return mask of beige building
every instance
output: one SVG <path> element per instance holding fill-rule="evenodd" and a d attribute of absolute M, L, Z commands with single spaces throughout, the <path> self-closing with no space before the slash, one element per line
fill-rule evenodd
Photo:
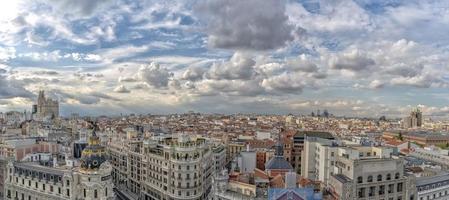
<path fill-rule="evenodd" d="M 316 138 L 308 138 L 305 143 L 305 148 L 303 152 L 303 167 L 302 171 L 305 178 L 320 181 L 325 189 L 329 190 L 334 198 L 342 200 L 361 200 L 366 199 L 403 200 L 416 199 L 416 191 L 413 178 L 409 177 L 404 174 L 404 161 L 403 159 L 392 156 L 393 150 L 389 148 L 385 147 L 347 146 L 343 146 L 332 140 Z"/>
<path fill-rule="evenodd" d="M 64 166 L 58 166 L 54 163 L 49 163 L 53 165 L 43 165 L 38 162 L 18 162 L 10 161 L 6 170 L 4 192 L 6 200 L 45 200 L 49 199 L 60 200 L 76 200 L 80 199 L 89 200 L 111 200 L 115 198 L 111 174 L 112 167 L 106 160 L 106 153 L 103 147 L 99 143 L 99 139 L 95 134 L 90 138 L 89 144 L 83 151 L 80 167 Z"/>
<path fill-rule="evenodd" d="M 178 136 L 159 136 L 146 140 L 137 140 L 131 141 L 124 138 L 114 138 L 109 147 L 113 169 L 112 176 L 118 190 L 129 196 L 144 199 L 173 200 L 204 199 L 208 199 L 212 188 L 212 178 L 216 168 L 223 163 L 221 159 L 225 157 L 225 151 L 224 147 L 215 147 L 204 138 L 191 137 L 184 135 Z"/>

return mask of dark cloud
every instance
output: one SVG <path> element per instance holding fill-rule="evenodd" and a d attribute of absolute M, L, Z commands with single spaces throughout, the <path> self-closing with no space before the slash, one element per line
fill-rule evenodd
<path fill-rule="evenodd" d="M 77 101 L 81 104 L 89 105 L 96 104 L 100 103 L 103 98 L 104 100 L 121 101 L 118 99 L 108 95 L 101 92 L 87 92 L 83 93 L 77 92 L 67 92 L 59 90 L 52 90 L 48 92 L 49 95 L 57 98 L 58 99 L 63 102 L 67 102 L 67 99 L 72 99 Z"/>
<path fill-rule="evenodd" d="M 37 71 L 35 72 L 34 73 L 34 74 L 39 75 L 58 75 L 60 74 L 56 71 Z"/>
<path fill-rule="evenodd" d="M 33 94 L 24 88 L 22 82 L 14 79 L 10 79 L 6 76 L 0 74 L 0 99 L 7 99 L 17 97 L 22 97 L 29 98 L 33 97 Z"/>
<path fill-rule="evenodd" d="M 230 49 L 259 50 L 267 50 L 280 48 L 288 42 L 293 40 L 294 27 L 288 23 L 288 17 L 285 13 L 285 1 L 281 0 L 246 0 L 242 1 L 226 0 L 202 0 L 197 6 L 197 10 L 201 19 L 207 23 L 208 43 L 211 47 L 217 48 Z"/>
<path fill-rule="evenodd" d="M 401 63 L 395 66 L 389 67 L 388 66 L 384 73 L 387 74 L 392 75 L 396 75 L 404 77 L 413 77 L 418 75 L 422 72 L 423 68 L 423 66 L 421 65 L 406 65 L 403 63 Z"/>
<path fill-rule="evenodd" d="M 367 69 L 371 66 L 375 65 L 376 64 L 374 60 L 361 53 L 357 51 L 354 51 L 347 54 L 344 54 L 331 60 L 330 66 L 332 69 L 336 69 L 340 70 L 343 69 L 353 71 L 362 71 Z"/>
<path fill-rule="evenodd" d="M 292 59 L 287 61 L 287 64 L 292 70 L 297 71 L 312 73 L 313 72 L 318 72 L 318 66 L 314 63 L 304 59 L 298 58 L 296 59 Z"/>

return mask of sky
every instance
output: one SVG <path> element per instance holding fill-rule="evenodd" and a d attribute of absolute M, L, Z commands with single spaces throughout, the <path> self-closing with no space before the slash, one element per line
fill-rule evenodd
<path fill-rule="evenodd" d="M 308 114 L 313 111 L 326 109 L 336 115 L 363 117 L 401 117 L 417 106 L 429 117 L 449 117 L 449 99 L 449 2 L 433 0 L 195 0 L 34 0 L 11 0 L 0 2 L 0 111 L 31 109 L 39 90 L 45 90 L 49 96 L 60 101 L 62 114 L 78 113 L 84 115 L 114 115 L 122 113 L 162 114 L 192 111 L 211 113 Z"/>

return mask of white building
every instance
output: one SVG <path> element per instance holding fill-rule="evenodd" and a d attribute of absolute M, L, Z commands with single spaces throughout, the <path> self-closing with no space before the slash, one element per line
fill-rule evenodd
<path fill-rule="evenodd" d="M 419 158 L 424 160 L 433 162 L 441 165 L 445 168 L 449 168 L 449 156 L 447 150 L 441 150 L 438 148 L 424 147 L 426 148 L 413 148 L 411 152 L 410 153 L 411 156 Z"/>
<path fill-rule="evenodd" d="M 259 140 L 271 139 L 271 132 L 265 131 L 257 131 L 256 134 L 256 139 Z"/>
<path fill-rule="evenodd" d="M 243 173 L 252 173 L 256 167 L 256 152 L 248 149 L 245 151 L 240 152 L 240 154 L 237 158 L 238 166 L 240 168 L 240 172 Z"/>
<path fill-rule="evenodd" d="M 449 199 L 449 173 L 445 173 L 434 176 L 426 177 L 420 177 L 416 179 L 417 196 L 417 200 L 425 200 L 429 199 L 436 200 L 445 200 Z"/>
<path fill-rule="evenodd" d="M 404 160 L 400 158 L 396 158 L 392 156 L 393 149 L 384 147 L 352 146 L 340 146 L 336 141 L 317 138 L 307 138 L 304 146 L 302 172 L 304 177 L 314 180 L 320 181 L 325 189 L 329 190 L 333 197 L 342 200 L 379 199 L 416 199 L 414 181 L 413 177 L 407 177 L 404 173 Z"/>
<path fill-rule="evenodd" d="M 190 137 L 186 135 L 172 136 L 173 135 L 157 136 L 147 140 L 129 140 L 125 137 L 118 138 L 114 138 L 109 146 L 109 150 L 113 167 L 113 171 L 112 176 L 118 190 L 134 198 L 149 199 L 172 199 L 170 200 L 208 199 L 212 189 L 212 178 L 215 173 L 215 166 L 223 162 L 214 159 L 224 158 L 225 153 L 224 149 L 213 151 L 214 147 L 207 139 L 199 137 Z"/>

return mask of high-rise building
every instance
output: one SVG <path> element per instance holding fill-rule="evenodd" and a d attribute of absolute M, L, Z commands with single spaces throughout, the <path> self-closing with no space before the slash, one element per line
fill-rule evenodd
<path fill-rule="evenodd" d="M 39 91 L 38 99 L 37 100 L 37 104 L 33 106 L 32 110 L 36 117 L 40 119 L 49 118 L 58 118 L 59 116 L 59 102 L 56 100 L 51 99 L 46 97 L 44 91 Z"/>
<path fill-rule="evenodd" d="M 409 116 L 405 117 L 403 120 L 403 127 L 406 128 L 417 128 L 422 126 L 423 122 L 422 116 L 422 112 L 418 109 L 420 108 L 417 108 L 411 111 Z"/>
<path fill-rule="evenodd" d="M 291 158 L 290 162 L 296 173 L 301 174 L 302 152 L 304 148 L 304 142 L 306 137 L 313 137 L 329 139 L 334 139 L 334 137 L 331 133 L 327 132 L 313 131 L 299 131 L 293 135 L 293 147 L 291 153 Z"/>

